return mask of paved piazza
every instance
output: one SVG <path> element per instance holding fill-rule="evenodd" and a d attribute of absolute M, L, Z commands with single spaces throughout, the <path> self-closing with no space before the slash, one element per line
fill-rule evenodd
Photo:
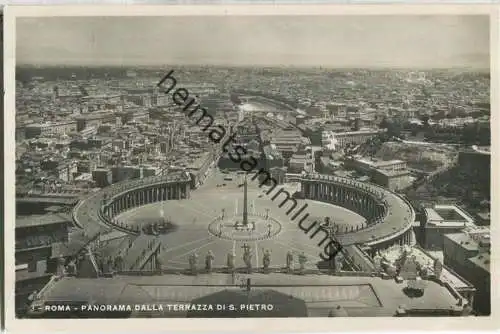
<path fill-rule="evenodd" d="M 295 267 L 298 267 L 298 255 L 303 251 L 309 260 L 306 267 L 315 268 L 323 249 L 317 245 L 322 236 L 311 239 L 298 227 L 298 221 L 302 215 L 294 222 L 286 215 L 287 207 L 279 208 L 280 199 L 273 201 L 258 187 L 258 183 L 248 179 L 248 203 L 249 221 L 255 228 L 250 230 L 234 229 L 234 223 L 242 221 L 243 203 L 243 177 L 234 175 L 233 181 L 224 180 L 228 175 L 215 170 L 200 188 L 191 192 L 191 198 L 184 200 L 174 200 L 150 204 L 127 211 L 119 216 L 118 220 L 131 224 L 140 225 L 159 221 L 162 216 L 176 224 L 177 228 L 169 234 L 160 236 L 164 248 L 159 255 L 164 268 L 177 269 L 189 268 L 188 261 L 189 254 L 198 253 L 198 267 L 203 268 L 206 254 L 211 250 L 215 256 L 213 267 L 225 267 L 227 262 L 227 253 L 235 252 L 235 267 L 244 267 L 243 256 L 243 246 L 247 243 L 252 249 L 254 267 L 262 267 L 262 258 L 264 250 L 271 250 L 271 267 L 285 266 L 286 254 L 290 249 L 294 254 Z M 331 217 L 337 224 L 356 225 L 365 220 L 360 215 L 340 207 L 321 202 L 306 200 L 309 206 L 303 213 L 310 213 L 310 219 L 323 221 L 326 216 Z M 300 200 L 296 210 L 302 206 L 304 201 Z"/>

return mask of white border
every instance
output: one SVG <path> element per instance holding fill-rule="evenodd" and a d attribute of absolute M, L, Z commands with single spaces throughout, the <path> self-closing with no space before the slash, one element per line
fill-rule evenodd
<path fill-rule="evenodd" d="M 499 314 L 498 273 L 498 229 L 495 224 L 500 208 L 492 205 L 492 223 L 491 230 L 494 248 L 491 265 L 492 285 L 492 317 L 440 318 L 324 318 L 250 319 L 246 318 L 234 319 L 147 319 L 137 319 L 115 320 L 107 319 L 89 320 L 62 319 L 52 320 L 16 320 L 14 314 L 14 295 L 15 275 L 14 270 L 7 270 L 14 267 L 15 186 L 14 182 L 15 158 L 15 83 L 15 17 L 65 16 L 177 16 L 212 15 L 216 16 L 231 15 L 410 15 L 454 15 L 481 14 L 490 15 L 491 98 L 492 156 L 492 204 L 499 201 L 496 192 L 500 183 L 494 172 L 497 165 L 496 151 L 499 147 L 499 136 L 496 131 L 498 123 L 498 111 L 500 105 L 499 84 L 499 61 L 500 55 L 498 51 L 500 28 L 499 23 L 500 7 L 491 5 L 233 5 L 155 6 L 151 5 L 139 6 L 86 5 L 82 6 L 69 5 L 67 6 L 8 6 L 4 8 L 4 50 L 5 122 L 4 129 L 5 143 L 4 147 L 5 157 L 4 177 L 5 181 L 5 280 L 6 328 L 8 332 L 42 332 L 67 331 L 79 333 L 96 332 L 158 332 L 162 331 L 183 332 L 205 331 L 222 332 L 281 332 L 368 331 L 437 330 L 441 331 L 460 330 L 490 330 L 497 327 L 493 317 Z"/>

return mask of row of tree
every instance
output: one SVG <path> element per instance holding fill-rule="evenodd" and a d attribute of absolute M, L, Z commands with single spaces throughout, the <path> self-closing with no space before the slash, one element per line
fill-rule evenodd
<path fill-rule="evenodd" d="M 431 125 L 426 121 L 422 125 L 394 120 L 390 120 L 384 117 L 378 127 L 387 129 L 386 133 L 380 135 L 377 139 L 383 142 L 390 140 L 394 137 L 398 138 L 405 139 L 408 132 L 413 136 L 422 133 L 425 139 L 432 142 L 453 143 L 461 144 L 470 146 L 473 145 L 478 145 L 482 146 L 491 145 L 491 129 L 489 123 L 474 123 L 459 127 L 443 127 Z"/>

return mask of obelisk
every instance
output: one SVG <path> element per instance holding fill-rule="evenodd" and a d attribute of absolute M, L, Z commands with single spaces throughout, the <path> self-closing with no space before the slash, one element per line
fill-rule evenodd
<path fill-rule="evenodd" d="M 244 185 L 244 191 L 243 210 L 243 226 L 248 226 L 248 220 L 247 201 L 247 176 L 245 172 Z"/>

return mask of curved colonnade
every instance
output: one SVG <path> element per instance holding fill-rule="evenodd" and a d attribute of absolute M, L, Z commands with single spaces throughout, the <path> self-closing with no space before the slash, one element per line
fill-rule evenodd
<path fill-rule="evenodd" d="M 415 218 L 415 213 L 409 202 L 397 194 L 379 186 L 341 177 L 314 174 L 300 177 L 302 192 L 305 198 L 338 205 L 355 212 L 367 219 L 367 225 L 355 232 L 338 233 L 337 238 L 342 245 L 364 244 L 375 249 L 383 249 L 396 244 L 412 244 L 412 224 Z M 114 229 L 133 234 L 139 234 L 137 228 L 125 226 L 116 220 L 117 216 L 130 209 L 151 203 L 175 199 L 189 198 L 191 179 L 188 173 L 177 173 L 164 176 L 158 176 L 135 180 L 126 181 L 114 184 L 83 199 L 76 205 L 73 211 L 73 219 L 76 225 L 84 229 L 86 236 L 91 239 L 99 234 L 107 233 Z"/>
<path fill-rule="evenodd" d="M 99 191 L 81 200 L 75 207 L 73 211 L 73 219 L 76 225 L 83 229 L 86 235 L 91 239 L 99 234 L 107 233 L 114 229 L 133 234 L 139 234 L 138 227 L 128 227 L 115 220 L 118 215 L 130 209 L 151 203 L 173 199 L 178 199 L 189 198 L 190 191 L 191 177 L 185 173 L 176 173 L 171 175 L 150 177 L 137 180 L 130 180 L 114 184 Z"/>
<path fill-rule="evenodd" d="M 377 249 L 383 249 L 396 244 L 410 244 L 414 242 L 412 235 L 412 224 L 415 219 L 415 213 L 411 205 L 406 199 L 387 189 L 376 185 L 345 178 L 327 175 L 314 174 L 301 177 L 302 194 L 305 198 L 333 204 L 353 211 L 366 218 L 368 224 L 358 231 L 337 234 L 338 241 L 345 246 L 356 244 L 362 244 Z"/>

